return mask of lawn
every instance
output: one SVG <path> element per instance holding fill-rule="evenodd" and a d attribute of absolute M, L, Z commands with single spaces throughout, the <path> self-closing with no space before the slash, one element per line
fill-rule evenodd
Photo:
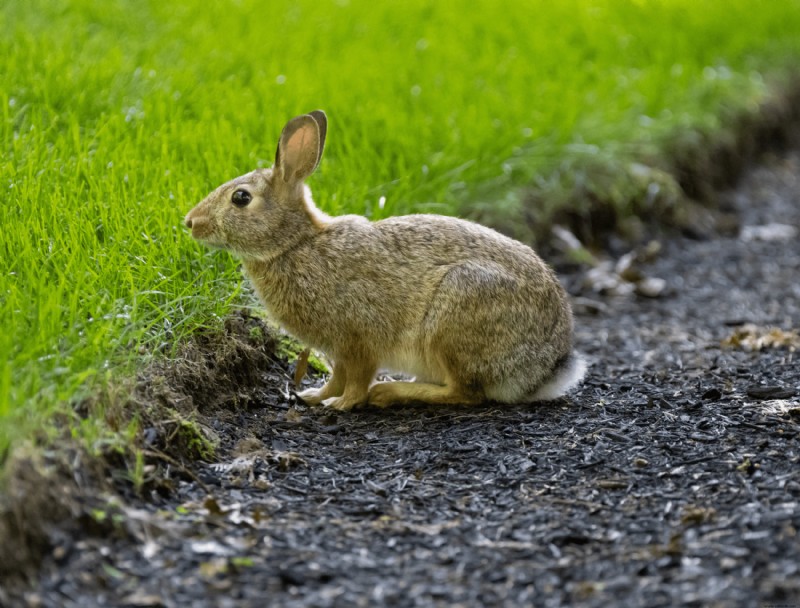
<path fill-rule="evenodd" d="M 321 168 L 311 181 L 318 204 L 331 213 L 354 212 L 376 217 L 418 211 L 502 217 L 521 203 L 517 191 L 529 183 L 546 182 L 554 169 L 593 155 L 622 162 L 656 155 L 671 135 L 685 128 L 718 129 L 733 112 L 755 108 L 800 59 L 800 1 L 732 0 L 489 1 L 451 2 L 336 0 L 258 1 L 6 0 L 0 3 L 0 186 L 5 193 L 0 208 L 0 448 L 40 426 L 54 410 L 132 372 L 150 357 L 168 355 L 179 341 L 199 327 L 216 325 L 233 304 L 251 303 L 231 256 L 198 248 L 182 227 L 183 214 L 219 182 L 271 162 L 280 128 L 290 116 L 320 107 L 330 118 L 328 146 Z"/>

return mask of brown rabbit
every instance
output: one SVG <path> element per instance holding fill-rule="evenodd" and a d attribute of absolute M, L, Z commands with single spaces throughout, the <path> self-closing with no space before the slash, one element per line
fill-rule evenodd
<path fill-rule="evenodd" d="M 291 119 L 281 132 L 274 167 L 251 172 L 220 186 L 186 215 L 185 222 L 196 240 L 230 250 L 242 258 L 244 269 L 272 317 L 298 339 L 326 354 L 332 363 L 333 373 L 324 386 L 298 393 L 304 401 L 345 411 L 364 402 L 379 406 L 412 402 L 471 404 L 486 400 L 513 403 L 557 398 L 581 380 L 586 366 L 572 350 L 572 313 L 567 297 L 553 272 L 529 247 L 478 224 L 451 217 L 424 214 L 395 217 L 374 222 L 355 215 L 332 217 L 316 208 L 304 183 L 320 163 L 327 130 L 327 117 L 321 110 Z M 379 368 L 415 375 L 417 381 L 373 382 Z"/>

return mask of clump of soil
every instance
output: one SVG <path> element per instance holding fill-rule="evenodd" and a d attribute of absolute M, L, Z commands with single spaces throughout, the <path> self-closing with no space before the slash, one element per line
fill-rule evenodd
<path fill-rule="evenodd" d="M 104 502 L 103 495 L 110 490 L 101 461 L 88 457 L 85 452 L 65 438 L 65 442 L 46 451 L 28 446 L 18 448 L 4 465 L 3 492 L 0 496 L 0 598 L 0 605 L 6 605 L 2 592 L 3 583 L 18 583 L 25 575 L 33 576 L 43 556 L 49 553 L 56 539 L 64 537 L 108 532 L 107 526 L 91 517 L 92 506 Z"/>
<path fill-rule="evenodd" d="M 244 410 L 255 405 L 274 404 L 288 396 L 292 373 L 288 362 L 278 354 L 282 339 L 274 329 L 261 318 L 239 311 L 224 320 L 224 329 L 200 334 L 181 347 L 175 357 L 156 363 L 138 375 L 131 401 L 138 409 L 143 421 L 143 438 L 146 446 L 182 461 L 210 458 L 219 439 L 214 431 L 212 422 L 224 418 L 234 419 Z"/>
<path fill-rule="evenodd" d="M 742 112 L 730 119 L 726 128 L 716 134 L 698 131 L 684 131 L 673 136 L 664 156 L 668 159 L 667 168 L 676 178 L 682 189 L 690 199 L 715 203 L 720 203 L 720 192 L 733 186 L 745 170 L 765 150 L 785 151 L 800 142 L 800 77 L 795 76 L 795 80 L 787 86 L 780 89 L 780 93 L 765 100 L 757 110 Z"/>
<path fill-rule="evenodd" d="M 109 499 L 117 493 L 132 498 L 148 495 L 170 495 L 178 479 L 198 479 L 192 470 L 198 461 L 214 461 L 218 447 L 226 441 L 215 429 L 224 420 L 235 422 L 247 409 L 286 401 L 292 369 L 285 356 L 287 338 L 278 335 L 275 329 L 260 318 L 239 310 L 225 320 L 222 329 L 199 332 L 179 349 L 174 357 L 157 361 L 139 373 L 129 385 L 115 386 L 75 406 L 77 415 L 104 416 L 109 428 L 123 435 L 133 422 L 135 431 L 131 442 L 124 438 L 111 440 L 94 455 L 87 454 L 86 447 L 71 439 L 68 421 L 63 421 L 62 434 L 44 449 L 38 447 L 18 448 L 5 465 L 3 493 L 0 497 L 0 547 L 14 547 L 14 551 L 0 551 L 0 581 L 15 581 L 34 572 L 42 556 L 51 551 L 54 538 L 123 532 L 106 514 Z"/>

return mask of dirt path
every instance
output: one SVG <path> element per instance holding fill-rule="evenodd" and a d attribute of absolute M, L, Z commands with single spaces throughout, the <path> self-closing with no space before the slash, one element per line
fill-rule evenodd
<path fill-rule="evenodd" d="M 280 396 L 282 375 L 274 374 L 273 404 L 232 413 L 214 423 L 221 439 L 220 464 L 196 466 L 196 481 L 175 473 L 173 491 L 108 507 L 120 516 L 116 534 L 61 539 L 42 570 L 36 591 L 0 597 L 12 605 L 61 606 L 524 606 L 800 605 L 800 360 L 787 348 L 751 352 L 720 346 L 744 321 L 788 329 L 800 327 L 800 237 L 772 240 L 724 238 L 704 242 L 672 240 L 643 272 L 668 280 L 663 296 L 655 299 L 582 294 L 577 307 L 577 346 L 593 360 L 586 384 L 570 400 L 539 406 L 462 409 L 411 408 L 333 416 L 289 403 Z M 800 156 L 794 154 L 753 172 L 732 197 L 745 227 L 777 223 L 800 227 Z M 585 292 L 583 276 L 564 277 L 574 293 Z"/>

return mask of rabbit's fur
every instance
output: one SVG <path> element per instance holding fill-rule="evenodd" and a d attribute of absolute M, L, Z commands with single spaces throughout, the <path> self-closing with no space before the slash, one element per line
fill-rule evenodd
<path fill-rule="evenodd" d="M 302 342 L 325 353 L 332 362 L 333 373 L 324 387 L 300 392 L 303 401 L 345 410 L 366 402 L 378 406 L 411 402 L 474 404 L 486 399 L 512 403 L 555 398 L 580 381 L 585 369 L 582 360 L 572 352 L 572 315 L 567 296 L 551 269 L 527 246 L 473 222 L 436 215 L 410 215 L 373 222 L 356 215 L 332 217 L 317 209 L 304 182 L 319 164 L 327 129 L 325 113 L 317 111 L 291 119 L 281 134 L 274 167 L 250 172 L 219 187 L 187 214 L 185 222 L 197 240 L 230 250 L 242 258 L 244 269 L 272 317 Z M 416 382 L 373 382 L 379 368 L 416 375 Z"/>

